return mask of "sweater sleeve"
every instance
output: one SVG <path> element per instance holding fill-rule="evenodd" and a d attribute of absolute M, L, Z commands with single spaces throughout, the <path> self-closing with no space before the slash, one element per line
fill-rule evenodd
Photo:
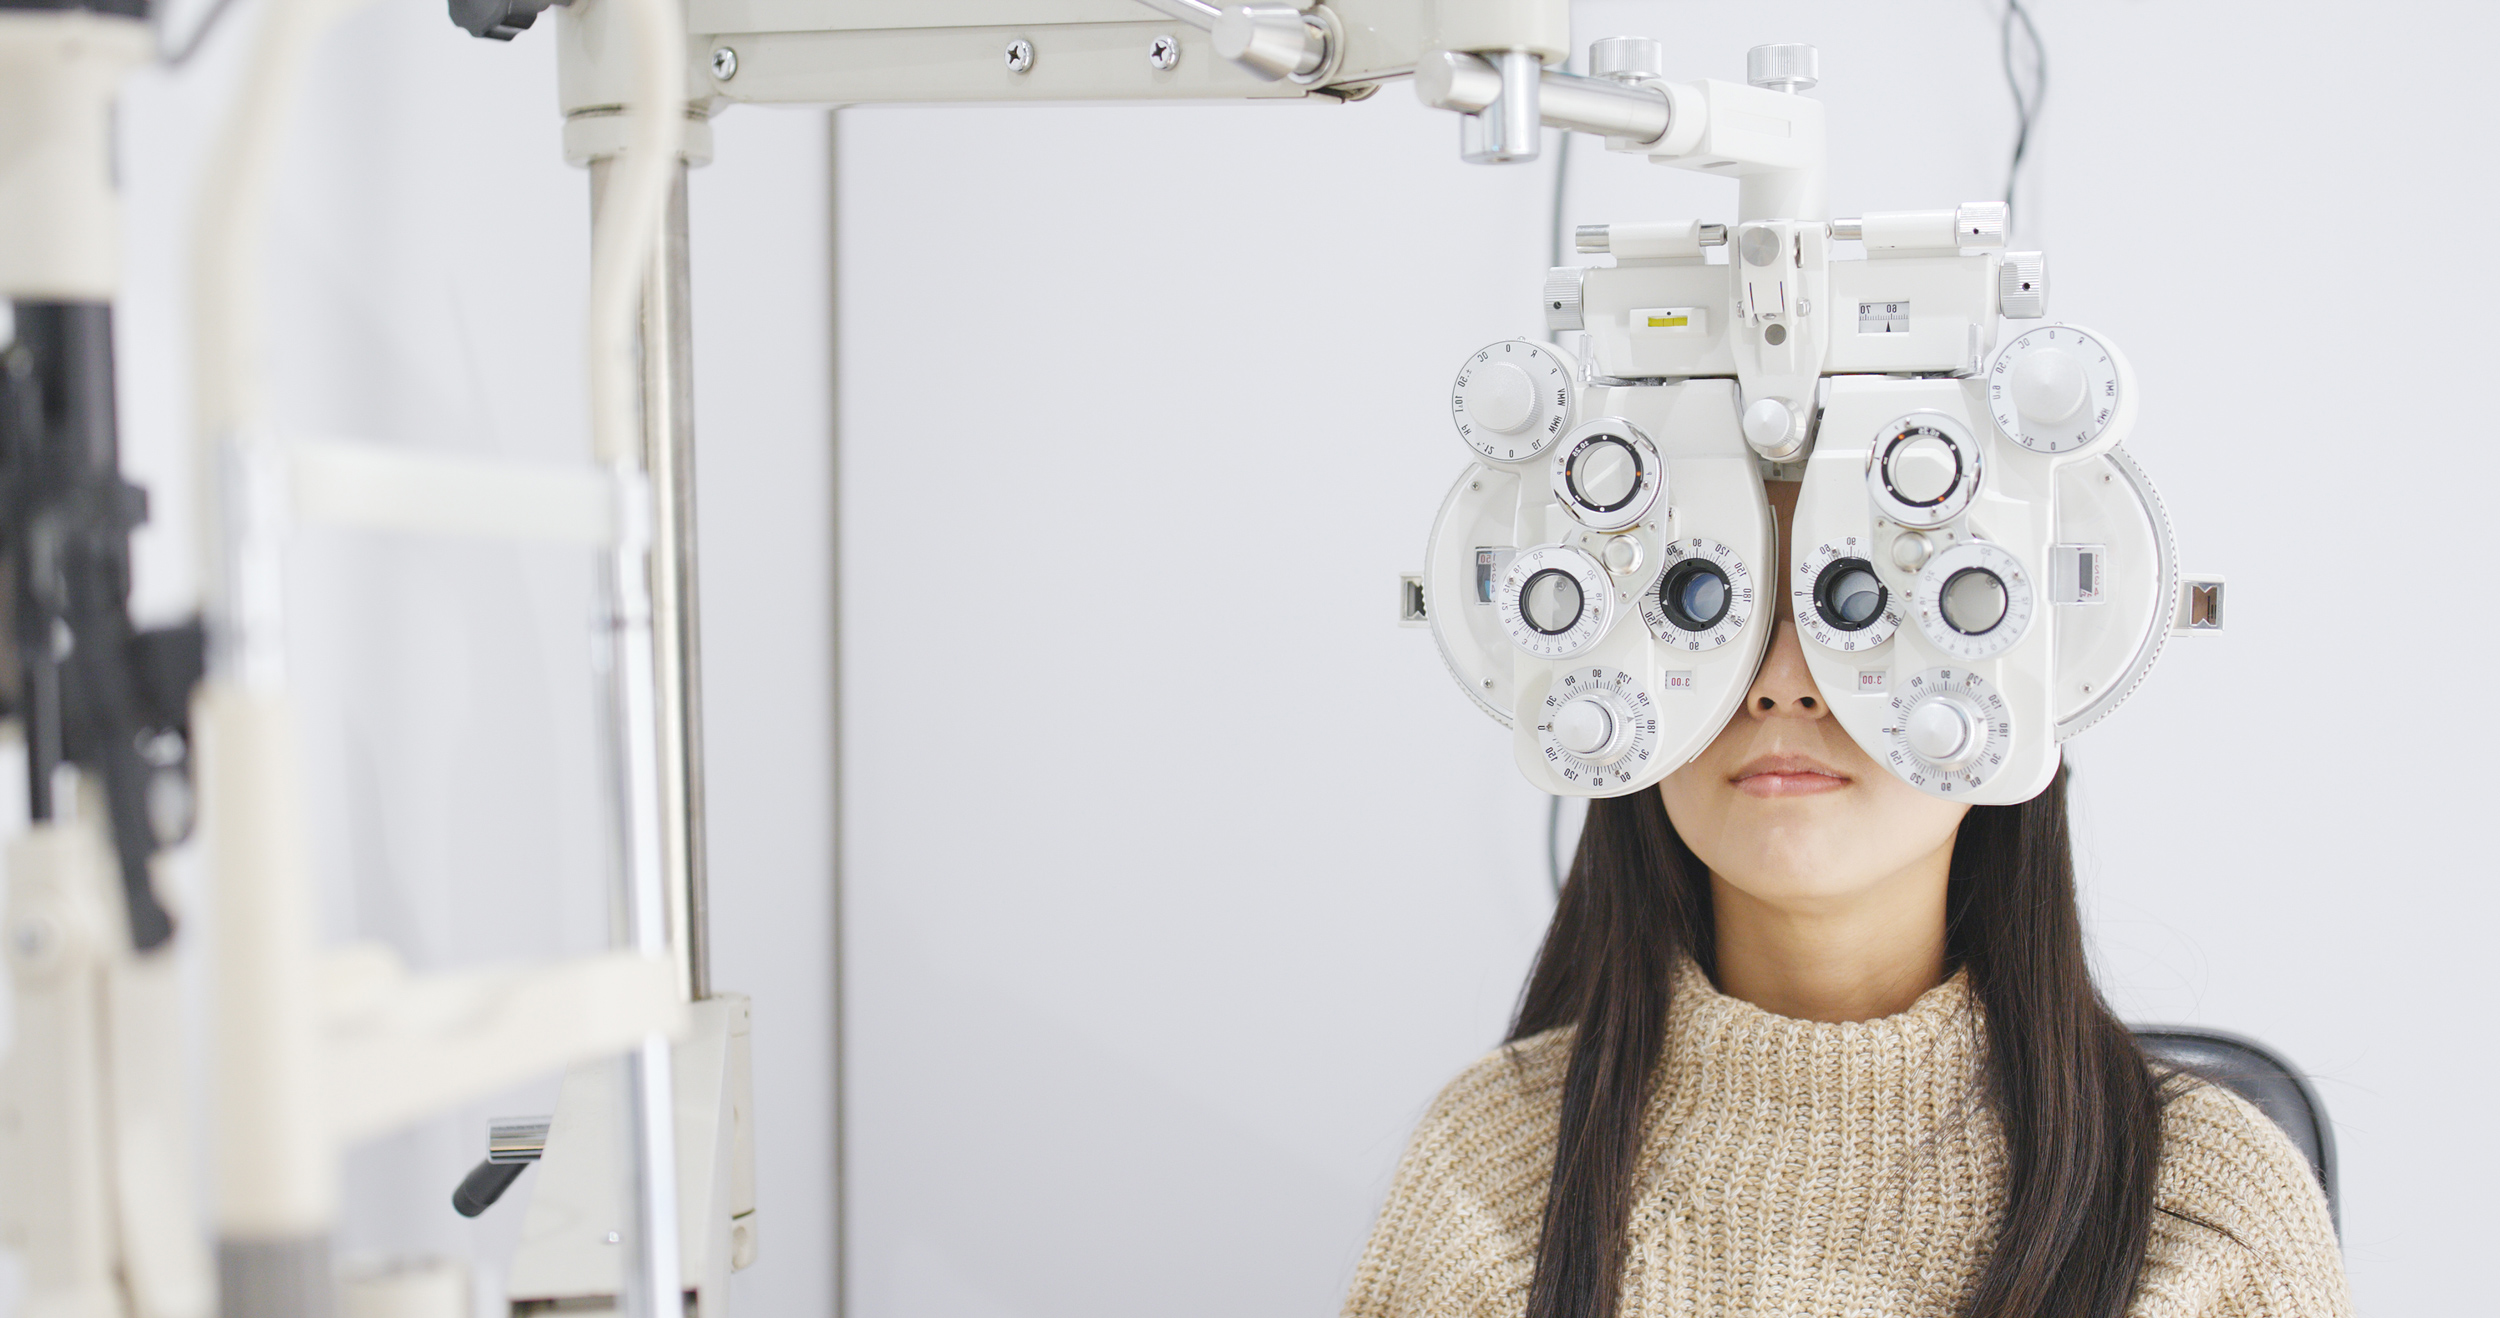
<path fill-rule="evenodd" d="M 1418 1124 L 1356 1270 L 1343 1309 L 1344 1318 L 1442 1318 L 1519 1313 L 1525 1305 L 1551 1161 L 1555 1102 L 1567 1056 L 1567 1035 L 1548 1033 L 1497 1051 L 1476 1063 L 1445 1087 Z"/>
<path fill-rule="evenodd" d="M 2168 1105 L 2154 1219 L 2133 1315 L 2150 1318 L 2350 1318 L 2351 1303 L 2339 1246 L 2323 1193 L 2305 1157 L 2260 1110 L 2219 1085 L 2176 1081 L 2190 1085 Z"/>

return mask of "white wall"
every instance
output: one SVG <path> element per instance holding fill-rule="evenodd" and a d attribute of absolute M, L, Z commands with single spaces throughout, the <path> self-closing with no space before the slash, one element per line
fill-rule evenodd
<path fill-rule="evenodd" d="M 1355 107 L 860 109 L 841 113 L 846 932 L 854 1316 L 1331 1313 L 1405 1133 L 1442 1080 L 1495 1041 L 1544 915 L 1540 802 L 1515 779 L 1499 732 L 1451 688 L 1425 634 L 1392 626 L 1390 582 L 1417 565 L 1432 506 L 1463 462 L 1440 402 L 1454 363 L 1484 340 L 1537 331 L 1549 170 L 1460 165 L 1453 126 L 1398 87 Z M 2491 715 L 2462 659 L 2490 650 L 2477 496 L 2495 472 L 2470 382 L 2500 346 L 2488 323 L 2489 268 L 2465 232 L 2495 199 L 2475 162 L 2494 119 L 2470 78 L 2421 75 L 2424 49 L 2481 49 L 2493 21 L 2485 6 L 2135 4 L 2037 3 L 2052 78 L 2019 236 L 2050 253 L 2054 313 L 2104 328 L 2134 356 L 2146 397 L 2137 452 L 2166 496 L 2188 563 L 2231 575 L 2230 633 L 2175 645 L 2133 706 L 2074 748 L 2083 858 L 2104 982 L 2131 1019 L 2209 1022 L 2262 1037 L 2314 1071 L 2339 1125 L 2349 1266 L 2365 1310 L 2456 1310 L 2482 1291 L 2469 1260 L 2500 1223 L 2482 1185 L 2500 1164 L 2469 1124 L 2500 1077 L 2482 1043 L 2493 897 L 2473 806 Z M 1738 78 L 1750 44 L 1805 39 L 1821 45 L 1841 213 L 1995 196 L 2012 130 L 1992 3 L 1870 5 L 1581 3 L 1574 35 L 1659 34 L 1675 74 Z M 1567 223 L 1732 213 L 1727 186 L 1587 150 L 1577 153 Z"/>
<path fill-rule="evenodd" d="M 842 759 L 848 1310 L 855 1318 L 1330 1313 L 1412 1120 L 1445 1077 L 1495 1041 L 1545 914 L 1542 801 L 1510 770 L 1503 735 L 1449 686 L 1427 634 L 1391 625 L 1392 590 L 1462 459 L 1440 416 L 1451 366 L 1481 341 L 1536 330 L 1550 172 L 1461 166 L 1451 125 L 1396 87 L 1359 106 L 852 109 L 839 115 Z M 2498 1076 L 2482 1044 L 2494 899 L 2472 809 L 2491 715 L 2459 658 L 2491 649 L 2475 493 L 2495 475 L 2473 369 L 2500 352 L 2473 230 L 2493 199 L 2474 164 L 2493 121 L 2470 82 L 2423 52 L 2490 44 L 2485 6 L 2038 2 L 2052 76 L 2020 238 L 2050 251 L 2055 312 L 2108 330 L 2136 359 L 2147 403 L 2136 451 L 2165 492 L 2189 563 L 2231 574 L 2232 631 L 2174 647 L 2142 695 L 2075 749 L 2088 893 L 2106 984 L 2130 1017 L 2217 1023 L 2271 1041 L 2317 1073 L 2342 1140 L 2348 1256 L 2361 1305 L 2388 1313 L 2466 1308 L 2500 1157 L 2465 1133 Z M 719 119 L 720 162 L 695 178 L 698 373 L 719 980 L 755 992 L 764 1260 L 738 1284 L 746 1313 L 834 1310 L 831 489 L 825 119 L 740 108 Z M 579 360 L 586 184 L 558 160 L 547 33 L 491 47 L 415 3 L 364 10 L 324 46 L 274 223 L 279 419 L 297 430 L 537 457 L 585 452 Z M 332 932 L 388 940 L 421 967 L 553 954 L 599 941 L 601 876 L 581 640 L 589 577 L 568 556 L 337 537 L 303 544 L 296 643 Z M 1722 5 L 1583 1 L 1575 35 L 1664 35 L 1674 73 L 1737 77 L 1747 45 L 1800 38 L 1822 45 L 1840 210 L 1936 205 L 1994 194 L 2010 129 L 1991 3 Z M 142 544 L 142 606 L 167 617 L 188 599 L 180 285 L 192 177 L 232 76 L 230 31 L 191 73 L 147 80 L 124 114 L 133 246 L 122 391 L 133 474 L 157 489 L 161 526 Z M 341 1249 L 464 1253 L 492 1284 L 531 1184 L 473 1225 L 444 1203 L 494 1114 L 547 1108 L 543 1083 L 359 1151 Z M 1728 214 L 1724 186 L 1600 154 L 1580 144 L 1566 222 Z M 2366 668 L 2361 637 L 2403 650 Z"/>

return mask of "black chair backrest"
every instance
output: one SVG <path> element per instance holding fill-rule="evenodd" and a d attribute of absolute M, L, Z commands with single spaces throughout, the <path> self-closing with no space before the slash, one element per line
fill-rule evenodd
<path fill-rule="evenodd" d="M 2307 1158 L 2324 1194 L 2339 1236 L 2340 1227 L 2335 1148 L 2331 1122 L 2320 1099 L 2306 1078 L 2277 1054 L 2252 1039 L 2222 1031 L 2187 1026 L 2147 1026 L 2134 1029 L 2137 1040 L 2156 1062 L 2225 1086 L 2261 1110 Z"/>

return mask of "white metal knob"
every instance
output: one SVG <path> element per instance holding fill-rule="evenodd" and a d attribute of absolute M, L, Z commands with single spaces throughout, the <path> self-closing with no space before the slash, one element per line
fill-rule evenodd
<path fill-rule="evenodd" d="M 1973 761 L 1984 744 L 1978 712 L 1958 696 L 1945 694 L 1931 697 L 1912 710 L 1905 729 L 1909 747 L 1923 759 L 1946 770 L 1960 769 Z"/>
<path fill-rule="evenodd" d="M 1494 362 L 1480 369 L 1469 383 L 1465 406 L 1470 418 L 1496 432 L 1507 434 L 1516 433 L 1527 424 L 1535 407 L 1536 389 L 1526 372 L 1516 365 L 1508 362 Z"/>
<path fill-rule="evenodd" d="M 1819 59 L 1817 47 L 1802 43 L 1758 45 L 1747 54 L 1748 83 L 1754 87 L 1790 93 L 1804 92 L 1819 83 Z"/>
<path fill-rule="evenodd" d="M 2029 354 L 2015 369 L 2011 383 L 2012 399 L 2024 418 L 2044 423 L 2058 423 L 2076 415 L 2085 406 L 2087 387 L 2083 365 L 2068 351 L 2054 348 Z"/>
<path fill-rule="evenodd" d="M 1957 246 L 1964 249 L 2002 247 L 2006 241 L 2010 216 L 2010 207 L 2003 201 L 1963 203 L 1955 212 Z"/>
<path fill-rule="evenodd" d="M 2003 255 L 2000 273 L 2000 311 L 2008 319 L 2035 319 L 2046 315 L 2047 281 L 2044 255 L 2039 252 L 2008 252 Z"/>
<path fill-rule="evenodd" d="M 1592 42 L 1589 51 L 1589 72 L 1591 76 L 1617 79 L 1629 82 L 1662 76 L 1664 67 L 1663 44 L 1656 38 L 1625 35 L 1605 38 Z"/>
<path fill-rule="evenodd" d="M 1585 329 L 1584 312 L 1584 284 L 1588 266 L 1564 266 L 1551 268 L 1542 290 L 1547 329 L 1557 331 L 1579 331 Z"/>
<path fill-rule="evenodd" d="M 1795 415 L 1785 400 L 1774 397 L 1764 397 L 1748 405 L 1742 416 L 1741 425 L 1745 438 L 1755 449 L 1768 453 L 1786 448 L 1795 430 Z"/>
<path fill-rule="evenodd" d="M 1615 720 L 1602 703 L 1592 697 L 1580 696 L 1566 703 L 1554 716 L 1553 729 L 1556 743 L 1574 755 L 1592 755 L 1604 749 L 1614 736 Z"/>

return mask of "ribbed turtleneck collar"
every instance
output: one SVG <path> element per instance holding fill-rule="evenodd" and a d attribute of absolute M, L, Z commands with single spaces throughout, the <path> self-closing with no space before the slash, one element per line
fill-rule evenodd
<path fill-rule="evenodd" d="M 1875 1109 L 1899 1113 L 1896 1101 L 1910 1104 L 1910 1134 L 1929 1120 L 1954 1120 L 1976 1087 L 1985 1058 L 1984 1029 L 1964 971 L 1958 971 L 1897 1015 L 1859 1022 L 1819 1022 L 1780 1016 L 1720 992 L 1689 957 L 1678 968 L 1664 1061 L 1671 1079 L 1661 1089 L 1686 1091 L 1682 1097 L 1706 1107 L 1752 1107 L 1762 1116 L 1809 1120 L 1876 1100 Z M 1674 1082 L 1679 1079 L 1702 1081 L 1696 1088 Z"/>

